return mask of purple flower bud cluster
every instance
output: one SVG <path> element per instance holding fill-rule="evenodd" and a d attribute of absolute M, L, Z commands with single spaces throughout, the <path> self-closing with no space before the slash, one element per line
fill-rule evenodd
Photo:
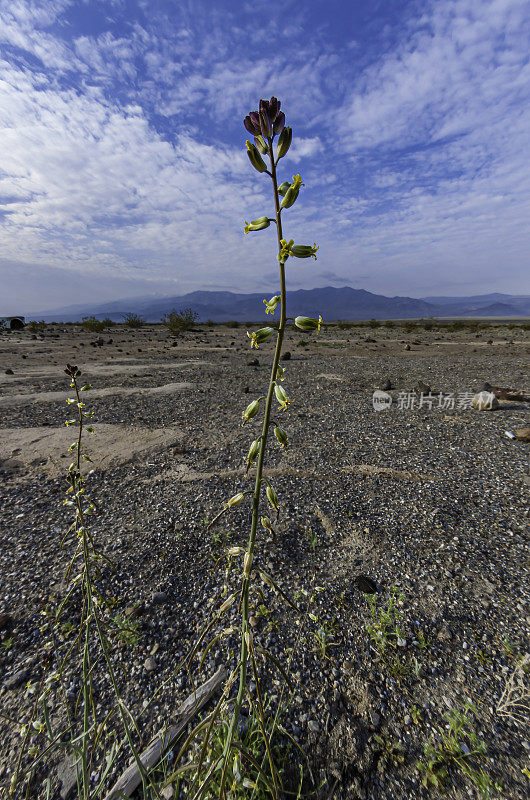
<path fill-rule="evenodd" d="M 285 125 L 285 116 L 284 112 L 280 111 L 281 103 L 275 96 L 268 100 L 260 99 L 259 111 L 252 111 L 244 118 L 244 125 L 248 132 L 255 136 L 262 136 L 266 139 L 271 138 L 282 131 Z"/>

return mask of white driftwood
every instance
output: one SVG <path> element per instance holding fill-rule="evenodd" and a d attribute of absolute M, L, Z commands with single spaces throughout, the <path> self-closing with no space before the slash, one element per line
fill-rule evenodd
<path fill-rule="evenodd" d="M 175 716 L 176 722 L 165 733 L 161 733 L 156 736 L 140 756 L 140 761 L 147 772 L 152 768 L 158 761 L 166 750 L 170 748 L 192 718 L 208 701 L 217 691 L 226 677 L 226 670 L 222 665 L 214 674 L 182 703 Z M 130 797 L 142 779 L 137 764 L 134 760 L 117 781 L 106 796 L 104 800 L 119 800 L 121 796 Z"/>

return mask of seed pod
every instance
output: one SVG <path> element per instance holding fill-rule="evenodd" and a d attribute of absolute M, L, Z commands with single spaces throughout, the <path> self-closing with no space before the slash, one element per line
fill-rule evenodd
<path fill-rule="evenodd" d="M 290 250 L 290 254 L 295 257 L 300 258 L 307 258 L 312 257 L 316 259 L 316 253 L 319 248 L 316 243 L 312 246 L 298 245 L 293 246 Z"/>
<path fill-rule="evenodd" d="M 280 405 L 281 410 L 285 410 L 291 402 L 289 398 L 286 394 L 283 388 L 277 384 L 276 384 L 274 389 L 276 398 Z"/>
<path fill-rule="evenodd" d="M 285 156 L 289 149 L 292 141 L 292 128 L 289 126 L 284 127 L 279 136 L 277 148 L 277 157 L 278 159 Z"/>
<path fill-rule="evenodd" d="M 244 576 L 248 578 L 251 569 L 252 563 L 252 558 L 250 553 L 246 552 L 244 556 L 243 571 Z"/>
<path fill-rule="evenodd" d="M 274 314 L 275 311 L 281 300 L 281 295 L 277 295 L 270 298 L 270 300 L 263 300 L 266 307 L 266 314 Z"/>
<path fill-rule="evenodd" d="M 245 225 L 244 232 L 247 233 L 251 231 L 256 231 L 264 229 L 270 227 L 270 219 L 264 216 L 257 219 L 249 223 L 245 220 Z"/>
<path fill-rule="evenodd" d="M 227 552 L 228 556 L 234 556 L 241 555 L 244 551 L 245 553 L 244 548 L 238 546 L 234 546 L 230 548 L 229 548 Z"/>
<path fill-rule="evenodd" d="M 228 508 L 231 508 L 237 506 L 241 504 L 245 496 L 245 494 L 241 492 L 239 492 L 228 500 L 226 504 Z"/>
<path fill-rule="evenodd" d="M 303 185 L 302 180 L 300 175 L 294 175 L 292 183 L 286 192 L 283 200 L 281 204 L 281 208 L 288 208 L 292 206 L 298 197 L 300 188 Z"/>
<path fill-rule="evenodd" d="M 257 439 L 252 442 L 250 446 L 246 461 L 247 465 L 247 468 L 251 468 L 250 467 L 257 457 L 259 453 L 260 449 L 260 441 L 262 440 Z"/>
<path fill-rule="evenodd" d="M 284 379 L 285 369 L 280 365 L 278 365 L 276 373 L 276 380 L 278 380 L 283 381 Z"/>
<path fill-rule="evenodd" d="M 264 342 L 268 340 L 272 335 L 274 333 L 274 329 L 270 327 L 265 327 L 253 332 L 252 334 L 247 331 L 247 335 L 251 340 L 251 348 L 254 347 L 258 349 L 259 344 Z"/>
<path fill-rule="evenodd" d="M 274 430 L 274 434 L 281 447 L 287 447 L 288 443 L 288 438 L 286 432 L 279 426 L 275 424 Z"/>
<path fill-rule="evenodd" d="M 264 529 L 268 531 L 274 536 L 275 534 L 270 520 L 269 517 L 265 516 L 261 516 L 261 523 Z"/>
<path fill-rule="evenodd" d="M 225 600 L 219 609 L 219 612 L 222 613 L 232 606 L 236 598 L 236 594 L 233 594 Z"/>
<path fill-rule="evenodd" d="M 256 146 L 260 153 L 264 155 L 268 153 L 269 149 L 267 144 L 264 139 L 260 134 L 259 136 L 255 136 L 254 141 Z"/>
<path fill-rule="evenodd" d="M 256 416 L 259 411 L 261 399 L 258 399 L 251 402 L 243 412 L 242 415 L 243 420 L 243 424 L 249 421 Z"/>
<path fill-rule="evenodd" d="M 291 185 L 291 183 L 287 181 L 284 181 L 278 188 L 278 193 L 283 196 L 284 196 Z"/>
<path fill-rule="evenodd" d="M 269 502 L 278 514 L 279 512 L 279 501 L 277 496 L 272 487 L 268 484 L 266 488 L 266 495 Z"/>
<path fill-rule="evenodd" d="M 296 327 L 304 331 L 311 331 L 315 330 L 318 332 L 320 329 L 322 321 L 322 317 L 320 315 L 318 320 L 314 318 L 311 318 L 303 316 L 299 316 L 295 318 L 294 323 Z"/>
<path fill-rule="evenodd" d="M 261 173 L 267 171 L 267 167 L 260 154 L 258 151 L 257 147 L 248 140 L 246 140 L 247 154 L 252 165 L 257 171 Z"/>

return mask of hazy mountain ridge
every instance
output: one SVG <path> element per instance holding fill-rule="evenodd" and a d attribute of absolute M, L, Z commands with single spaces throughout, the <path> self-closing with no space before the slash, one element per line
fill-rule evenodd
<path fill-rule="evenodd" d="M 321 316 L 328 321 L 343 320 L 392 319 L 461 316 L 511 316 L 518 317 L 530 315 L 530 296 L 503 295 L 498 293 L 469 297 L 412 298 L 408 297 L 388 297 L 372 293 L 362 289 L 326 287 L 307 290 L 287 291 L 289 315 L 304 314 L 310 316 Z M 148 322 L 159 322 L 165 313 L 189 307 L 197 312 L 202 323 L 208 320 L 219 322 L 234 320 L 241 322 L 266 318 L 263 305 L 264 293 L 237 294 L 233 292 L 199 290 L 185 295 L 161 298 L 133 298 L 101 304 L 76 305 L 39 313 L 28 314 L 28 319 L 43 319 L 47 321 L 80 321 L 83 316 L 93 315 L 100 318 L 108 317 L 116 321 L 121 321 L 124 314 L 131 312 L 142 316 Z"/>

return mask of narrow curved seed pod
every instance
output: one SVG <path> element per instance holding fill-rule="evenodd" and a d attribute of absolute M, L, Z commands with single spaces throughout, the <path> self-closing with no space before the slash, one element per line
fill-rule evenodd
<path fill-rule="evenodd" d="M 317 319 L 303 316 L 299 316 L 295 318 L 294 323 L 296 327 L 304 331 L 311 331 L 315 330 L 318 332 L 320 331 L 322 320 L 321 316 Z"/>
<path fill-rule="evenodd" d="M 268 146 L 263 137 L 264 136 L 258 135 L 260 136 L 255 136 L 254 141 L 257 148 L 262 155 L 266 155 L 269 151 Z"/>
<path fill-rule="evenodd" d="M 245 496 L 245 494 L 241 492 L 239 492 L 228 500 L 226 504 L 228 508 L 231 508 L 237 506 L 241 504 Z"/>
<path fill-rule="evenodd" d="M 292 128 L 289 126 L 285 126 L 281 132 L 278 139 L 277 152 L 277 159 L 281 158 L 286 155 L 291 145 L 292 139 Z"/>
<path fill-rule="evenodd" d="M 257 171 L 261 173 L 267 171 L 267 167 L 260 154 L 256 146 L 247 140 L 246 142 L 247 150 L 247 154 L 252 165 Z"/>
<path fill-rule="evenodd" d="M 255 231 L 262 230 L 270 226 L 270 219 L 267 217 L 261 217 L 249 223 L 245 220 L 245 225 L 244 232 L 247 233 L 251 231 Z"/>
<path fill-rule="evenodd" d="M 274 430 L 274 434 L 281 447 L 287 447 L 288 443 L 288 438 L 286 432 L 279 426 L 275 424 Z"/>

